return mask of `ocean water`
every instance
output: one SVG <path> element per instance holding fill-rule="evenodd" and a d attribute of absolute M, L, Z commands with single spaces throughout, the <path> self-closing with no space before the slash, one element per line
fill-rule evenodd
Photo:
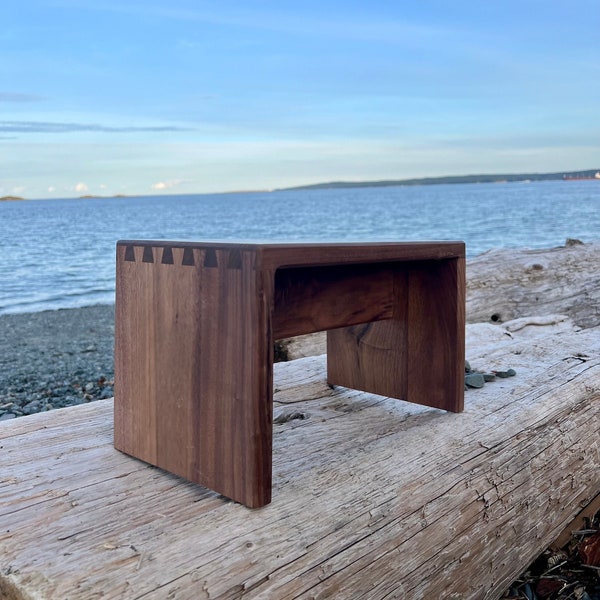
<path fill-rule="evenodd" d="M 372 241 L 465 240 L 468 258 L 494 248 L 546 248 L 563 245 L 569 236 L 587 242 L 600 240 L 600 181 L 544 182 L 488 184 L 461 184 L 409 187 L 384 187 L 204 195 L 135 197 L 127 198 L 44 200 L 17 202 L 0 202 L 0 314 L 30 312 L 114 302 L 115 243 L 119 239 L 286 241 Z"/>

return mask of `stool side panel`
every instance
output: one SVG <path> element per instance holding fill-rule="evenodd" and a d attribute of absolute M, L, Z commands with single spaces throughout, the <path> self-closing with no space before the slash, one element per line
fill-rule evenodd
<path fill-rule="evenodd" d="M 190 247 L 146 247 L 118 247 L 115 373 L 115 447 L 131 455 L 214 490 L 249 506 L 262 506 L 270 501 L 272 417 L 268 329 L 271 300 L 262 298 L 259 290 L 262 274 L 255 271 L 255 252 L 233 248 L 221 249 Z"/>
<path fill-rule="evenodd" d="M 454 258 L 446 260 L 398 263 L 394 283 L 394 306 L 392 319 L 329 331 L 327 337 L 328 379 L 330 383 L 459 413 L 464 407 L 465 270 L 465 258 Z"/>
<path fill-rule="evenodd" d="M 412 268 L 409 275 L 409 299 L 408 320 L 410 325 L 408 340 L 408 399 L 412 402 L 460 413 L 464 407 L 465 312 L 465 258 L 458 258 L 445 261 L 435 261 L 420 263 Z"/>
<path fill-rule="evenodd" d="M 407 277 L 402 267 L 397 266 L 392 276 L 392 305 L 390 319 L 331 330 L 327 332 L 327 358 L 329 383 L 395 398 L 407 399 L 407 362 L 406 351 L 408 330 L 405 316 L 407 301 Z"/>

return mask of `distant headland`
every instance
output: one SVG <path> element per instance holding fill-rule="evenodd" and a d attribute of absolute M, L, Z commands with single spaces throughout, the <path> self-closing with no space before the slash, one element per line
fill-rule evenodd
<path fill-rule="evenodd" d="M 133 196 L 122 194 L 116 194 L 112 196 L 92 195 L 87 194 L 89 195 L 85 195 L 79 196 L 79 199 L 96 199 L 117 198 L 124 198 L 133 197 Z"/>
<path fill-rule="evenodd" d="M 133 196 L 122 194 L 116 194 L 112 196 L 87 195 L 80 196 L 79 199 L 90 199 L 115 198 L 127 198 Z M 19 196 L 8 195 L 0 197 L 0 202 L 5 201 L 23 201 L 27 199 Z"/>
<path fill-rule="evenodd" d="M 501 174 L 487 174 L 418 178 L 398 180 L 360 181 L 355 182 L 349 181 L 339 181 L 283 188 L 275 191 L 344 188 L 379 187 L 454 184 L 524 182 L 560 180 L 571 181 L 591 179 L 600 181 L 600 169 L 592 169 L 591 170 L 567 172 L 545 173 Z"/>
<path fill-rule="evenodd" d="M 265 190 L 256 190 L 220 192 L 224 194 L 271 192 L 276 192 L 298 190 L 310 190 L 344 188 L 390 187 L 395 186 L 418 186 L 448 184 L 504 183 L 511 182 L 566 181 L 594 180 L 600 182 L 600 169 L 591 169 L 589 170 L 547 173 L 487 174 L 445 176 L 392 180 L 348 181 L 337 181 Z M 87 200 L 96 199 L 137 197 L 137 194 L 123 194 L 119 193 L 111 196 L 106 196 L 87 194 L 78 197 Z M 19 201 L 27 199 L 19 196 L 8 195 L 0 197 L 0 201 Z M 185 195 L 206 195 L 201 193 L 189 193 Z"/>

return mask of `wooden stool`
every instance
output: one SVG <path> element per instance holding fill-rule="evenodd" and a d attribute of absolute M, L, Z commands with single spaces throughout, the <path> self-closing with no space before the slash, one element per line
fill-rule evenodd
<path fill-rule="evenodd" d="M 465 288 L 465 248 L 462 242 L 299 244 L 252 244 L 150 241 L 121 241 L 117 243 L 115 327 L 115 417 L 114 444 L 117 449 L 218 492 L 249 507 L 260 507 L 271 501 L 273 352 L 273 340 L 325 330 L 327 335 L 328 382 L 334 384 L 456 412 L 463 410 L 464 382 Z"/>

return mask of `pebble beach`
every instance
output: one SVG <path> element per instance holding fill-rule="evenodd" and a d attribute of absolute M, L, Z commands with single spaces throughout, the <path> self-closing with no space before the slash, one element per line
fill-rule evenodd
<path fill-rule="evenodd" d="M 114 368 L 113 352 L 114 344 L 114 305 L 99 305 L 89 307 L 0 316 L 0 422 L 21 416 L 84 403 L 113 396 Z"/>

